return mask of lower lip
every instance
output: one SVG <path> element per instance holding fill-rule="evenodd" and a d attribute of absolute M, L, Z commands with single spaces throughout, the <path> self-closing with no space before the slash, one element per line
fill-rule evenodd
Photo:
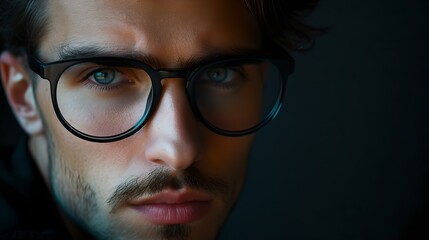
<path fill-rule="evenodd" d="M 135 209 L 142 213 L 146 219 L 155 224 L 184 224 L 193 222 L 203 217 L 207 211 L 211 201 L 190 201 L 192 202 L 187 202 L 175 204 L 158 203 L 154 204 L 148 204 L 136 206 L 135 205 Z"/>

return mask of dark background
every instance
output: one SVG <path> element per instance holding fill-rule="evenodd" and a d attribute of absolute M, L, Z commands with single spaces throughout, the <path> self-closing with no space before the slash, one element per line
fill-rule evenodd
<path fill-rule="evenodd" d="M 296 61 L 296 71 L 290 78 L 285 104 L 279 117 L 259 134 L 250 164 L 248 180 L 240 201 L 224 230 L 222 239 L 280 239 L 303 240 L 315 239 L 340 240 L 362 240 L 429 239 L 429 33 L 429 1 L 407 0 L 376 1 L 346 0 L 321 0 L 321 5 L 308 21 L 311 25 L 330 28 L 328 33 L 318 38 L 312 51 L 304 54 L 294 54 Z"/>
<path fill-rule="evenodd" d="M 366 239 L 388 240 L 429 239 L 429 106 L 429 60 L 429 1 L 409 0 L 375 1 L 343 0 L 322 0 L 320 6 L 309 19 L 310 25 L 329 28 L 328 32 L 317 39 L 314 49 L 306 53 L 292 53 L 296 60 L 296 72 L 290 77 L 285 104 L 278 118 L 259 133 L 250 160 L 249 173 L 243 194 L 221 234 L 221 240 L 238 239 L 288 239 L 297 240 L 322 239 L 333 240 L 348 239 L 353 240 Z M 0 124 L 1 144 L 14 144 L 20 131 L 14 122 L 2 95 Z"/>

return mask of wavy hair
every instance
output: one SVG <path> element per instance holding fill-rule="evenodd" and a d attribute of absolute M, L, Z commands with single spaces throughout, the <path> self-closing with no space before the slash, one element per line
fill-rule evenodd
<path fill-rule="evenodd" d="M 286 53 L 291 50 L 296 51 L 306 51 L 311 49 L 314 45 L 314 41 L 317 36 L 324 33 L 326 29 L 312 27 L 304 23 L 304 19 L 315 10 L 320 0 L 244 0 L 249 10 L 257 20 L 263 35 L 263 49 L 273 52 L 284 52 Z"/>
<path fill-rule="evenodd" d="M 281 52 L 286 53 L 291 50 L 298 51 L 305 51 L 311 49 L 314 43 L 314 39 L 318 34 L 324 32 L 320 29 L 314 28 L 304 24 L 303 19 L 315 9 L 320 0 L 241 0 L 244 2 L 251 13 L 257 20 L 263 35 L 263 44 L 262 48 L 270 52 Z M 46 11 L 47 0 L 0 0 L 0 27 L 0 52 L 7 50 L 11 51 L 18 55 L 26 52 L 34 52 L 40 44 L 40 40 L 46 30 L 48 22 L 48 15 Z"/>

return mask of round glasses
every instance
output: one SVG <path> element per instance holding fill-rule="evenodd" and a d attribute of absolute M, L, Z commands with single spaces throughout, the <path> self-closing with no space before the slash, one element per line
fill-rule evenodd
<path fill-rule="evenodd" d="M 160 99 L 162 88 L 161 80 L 165 78 L 185 78 L 187 95 L 194 114 L 207 127 L 216 133 L 226 136 L 241 136 L 252 133 L 263 127 L 276 116 L 281 107 L 286 84 L 287 77 L 293 70 L 293 61 L 290 57 L 279 59 L 249 56 L 214 60 L 193 69 L 155 69 L 144 63 L 136 60 L 113 57 L 99 57 L 59 61 L 45 64 L 32 56 L 28 56 L 30 68 L 41 77 L 50 81 L 53 106 L 58 118 L 65 128 L 75 135 L 86 140 L 96 142 L 111 142 L 125 138 L 135 133 L 143 127 L 153 113 Z"/>

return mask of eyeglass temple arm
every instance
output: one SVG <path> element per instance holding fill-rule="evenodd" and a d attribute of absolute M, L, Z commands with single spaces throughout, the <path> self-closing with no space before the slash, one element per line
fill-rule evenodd
<path fill-rule="evenodd" d="M 45 68 L 43 64 L 44 63 L 42 63 L 32 56 L 31 55 L 27 55 L 28 61 L 29 66 L 32 71 L 33 71 L 38 75 L 43 78 L 45 78 Z"/>

